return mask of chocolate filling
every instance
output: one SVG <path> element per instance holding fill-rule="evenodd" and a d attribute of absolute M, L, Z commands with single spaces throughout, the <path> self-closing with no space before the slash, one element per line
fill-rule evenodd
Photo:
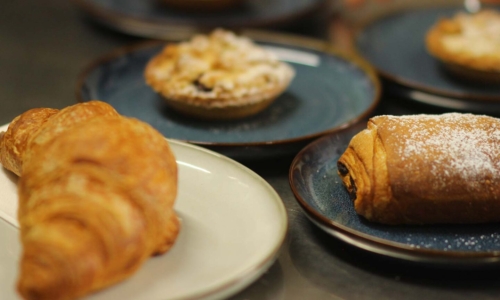
<path fill-rule="evenodd" d="M 214 89 L 209 87 L 208 87 L 204 85 L 204 84 L 200 82 L 200 79 L 202 75 L 199 76 L 199 77 L 195 79 L 192 83 L 199 91 L 208 92 L 212 91 Z"/>
<path fill-rule="evenodd" d="M 357 188 L 355 183 L 351 176 L 349 178 L 351 186 L 350 190 L 349 188 L 348 190 L 350 198 L 352 201 L 356 200 L 356 196 Z"/>
<path fill-rule="evenodd" d="M 353 202 L 356 198 L 356 195 L 357 189 L 356 185 L 353 179 L 349 175 L 350 184 L 350 188 L 347 188 L 350 198 Z M 337 162 L 337 167 L 339 172 L 341 176 L 346 176 L 349 174 L 349 170 L 348 169 L 343 163 L 339 162 Z"/>
<path fill-rule="evenodd" d="M 340 174 L 340 175 L 345 176 L 349 173 L 349 171 L 346 166 L 342 163 L 341 162 L 337 162 L 337 167 Z"/>

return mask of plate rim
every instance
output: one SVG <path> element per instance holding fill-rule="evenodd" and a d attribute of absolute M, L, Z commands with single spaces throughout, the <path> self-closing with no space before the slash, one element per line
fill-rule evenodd
<path fill-rule="evenodd" d="M 178 22 L 158 19 L 149 19 L 145 17 L 136 16 L 113 10 L 97 4 L 89 0 L 71 0 L 75 6 L 85 13 L 95 21 L 110 28 L 132 35 L 145 37 L 167 39 L 174 37 L 178 39 L 186 38 L 195 32 L 202 30 L 206 30 L 207 27 L 218 27 L 220 24 L 211 22 L 205 24 L 185 21 Z M 294 20 L 304 18 L 313 14 L 318 11 L 322 11 L 323 8 L 330 10 L 330 1 L 326 0 L 318 0 L 314 3 L 312 3 L 304 9 L 274 18 L 260 19 L 250 21 L 233 23 L 224 26 L 234 28 L 255 27 L 282 27 Z"/>
<path fill-rule="evenodd" d="M 384 79 L 417 91 L 425 92 L 433 95 L 446 97 L 459 100 L 480 101 L 487 103 L 490 102 L 500 102 L 500 95 L 496 96 L 488 95 L 483 95 L 465 92 L 455 92 L 430 86 L 404 77 L 397 74 L 393 74 L 385 71 L 373 64 L 372 64 L 377 73 Z M 358 40 L 361 34 L 369 27 L 386 18 L 396 16 L 407 13 L 416 13 L 440 9 L 461 9 L 460 5 L 447 3 L 445 4 L 422 5 L 415 7 L 397 7 L 364 19 L 360 21 L 359 25 L 354 28 L 351 37 L 353 47 L 353 51 L 366 60 L 371 63 L 369 59 L 363 54 L 358 45 Z M 500 5 L 487 5 L 496 9 L 500 10 Z"/>
<path fill-rule="evenodd" d="M 194 150 L 199 154 L 203 153 L 212 159 L 224 161 L 240 172 L 244 173 L 260 184 L 267 190 L 272 199 L 280 218 L 279 238 L 272 245 L 264 257 L 256 263 L 243 270 L 234 277 L 220 285 L 201 293 L 195 293 L 178 299 L 189 300 L 202 299 L 224 295 L 224 297 L 228 297 L 242 291 L 260 278 L 265 271 L 275 263 L 283 247 L 289 231 L 289 217 L 283 200 L 275 188 L 268 183 L 264 178 L 251 169 L 235 160 L 211 150 L 181 141 L 173 139 L 165 138 L 168 142 L 171 148 L 186 149 Z M 11 230 L 19 231 L 19 228 L 15 226 L 0 216 L 0 227 L 2 223 Z M 0 126 L 0 132 L 8 128 L 9 123 Z M 126 281 L 109 286 L 110 288 L 119 284 L 126 284 Z M 105 291 L 108 289 L 105 288 L 99 291 Z M 176 162 L 179 160 L 176 155 Z M 172 299 L 167 297 L 162 299 Z"/>
<path fill-rule="evenodd" d="M 286 46 L 298 47 L 339 57 L 352 63 L 359 67 L 368 78 L 374 89 L 374 94 L 370 104 L 364 111 L 353 118 L 332 128 L 311 134 L 303 135 L 298 137 L 274 140 L 250 142 L 219 142 L 203 141 L 183 139 L 176 139 L 181 141 L 197 145 L 215 147 L 265 147 L 291 144 L 310 141 L 314 139 L 330 133 L 333 133 L 353 125 L 369 116 L 378 106 L 381 100 L 382 86 L 380 80 L 371 64 L 357 54 L 348 52 L 340 49 L 328 42 L 317 39 L 291 34 L 286 34 L 250 29 L 243 29 L 235 32 L 238 34 L 246 36 L 257 42 L 266 42 L 278 44 Z M 90 73 L 100 66 L 100 65 L 127 54 L 175 41 L 166 41 L 150 40 L 117 48 L 94 59 L 85 66 L 77 77 L 75 92 L 76 101 L 80 103 L 85 101 L 81 95 L 82 89 Z"/>
<path fill-rule="evenodd" d="M 388 95 L 408 100 L 413 102 L 422 104 L 443 109 L 454 110 L 466 113 L 498 115 L 500 112 L 500 102 L 495 102 L 491 101 L 485 102 L 466 99 L 453 98 L 445 96 L 433 94 L 423 91 L 415 90 L 396 83 L 387 83 L 385 90 Z"/>
<path fill-rule="evenodd" d="M 312 142 L 303 148 L 293 159 L 289 169 L 289 183 L 293 194 L 296 200 L 308 218 L 317 226 L 329 234 L 355 247 L 371 252 L 399 259 L 421 262 L 435 263 L 446 265 L 451 263 L 466 266 L 471 266 L 479 264 L 483 264 L 500 263 L 500 249 L 497 251 L 446 251 L 429 249 L 412 247 L 402 243 L 395 242 L 361 232 L 339 223 L 325 216 L 312 207 L 301 195 L 296 187 L 296 183 L 294 177 L 294 172 L 300 164 L 304 157 L 311 153 L 315 153 L 314 148 L 319 149 L 321 144 L 325 143 L 339 135 L 346 134 L 350 134 L 349 130 L 354 128 L 348 128 L 338 132 L 327 135 Z M 361 128 L 366 128 L 363 123 L 356 124 Z M 338 234 L 332 234 L 332 231 Z"/>
<path fill-rule="evenodd" d="M 283 246 L 289 231 L 289 217 L 282 198 L 273 186 L 272 186 L 263 178 L 258 174 L 249 168 L 233 159 L 211 150 L 195 145 L 178 140 L 166 138 L 166 139 L 170 144 L 174 144 L 178 146 L 195 150 L 226 162 L 246 173 L 247 175 L 251 175 L 254 179 L 258 181 L 272 193 L 274 197 L 273 198 L 282 218 L 280 223 L 283 230 L 280 233 L 280 239 L 273 245 L 272 249 L 262 261 L 250 268 L 244 271 L 237 277 L 223 285 L 212 291 L 204 294 L 199 294 L 186 299 L 200 299 L 208 297 L 214 297 L 221 294 L 227 293 L 225 296 L 233 295 L 243 290 L 254 282 L 275 262 Z M 232 292 L 227 289 L 235 288 Z"/>

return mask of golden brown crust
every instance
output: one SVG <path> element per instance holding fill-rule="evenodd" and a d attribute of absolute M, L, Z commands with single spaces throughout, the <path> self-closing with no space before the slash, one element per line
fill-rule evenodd
<path fill-rule="evenodd" d="M 283 92 L 289 85 L 294 75 L 294 71 L 288 64 L 281 62 L 270 52 L 256 45 L 246 37 L 239 37 L 230 32 L 218 29 L 207 36 L 203 35 L 197 35 L 187 42 L 167 45 L 162 51 L 148 62 L 145 71 L 145 77 L 147 84 L 164 97 L 166 101 L 173 109 L 192 116 L 210 119 L 235 119 L 254 114 L 266 108 L 268 104 Z"/>
<path fill-rule="evenodd" d="M 60 111 L 51 116 L 40 128 L 36 122 L 32 128 L 27 127 L 23 129 L 36 131 L 29 144 L 37 148 L 35 152 L 28 148 L 24 150 L 31 153 L 30 160 L 24 160 L 19 185 L 19 206 L 18 215 L 23 253 L 21 258 L 18 285 L 19 293 L 26 299 L 74 299 L 123 280 L 135 272 L 149 256 L 163 253 L 171 248 L 179 232 L 179 221 L 173 209 L 177 191 L 177 164 L 167 141 L 161 134 L 145 123 L 120 116 L 106 104 L 96 101 L 88 105 L 80 104 Z M 17 133 L 14 126 L 9 133 L 14 140 Z M 80 121 L 72 127 L 71 120 Z"/>
<path fill-rule="evenodd" d="M 44 108 L 36 108 L 28 111 L 17 117 L 10 123 L 9 128 L 0 138 L 0 163 L 7 169 L 20 176 L 22 167 L 22 155 L 26 152 L 28 145 L 30 139 L 36 131 L 36 129 L 41 127 L 49 118 L 58 112 L 58 109 Z"/>
<path fill-rule="evenodd" d="M 500 34 L 500 13 L 493 10 L 485 10 L 473 15 L 468 15 L 460 13 L 449 19 L 445 18 L 440 19 L 428 32 L 426 36 L 426 47 L 430 54 L 451 67 L 456 69 L 457 66 L 472 70 L 479 71 L 487 80 L 488 76 L 497 76 L 500 71 L 500 40 L 497 39 Z"/>
<path fill-rule="evenodd" d="M 90 101 L 76 105 L 68 106 L 60 111 L 56 109 L 46 108 L 37 108 L 27 111 L 14 119 L 9 125 L 7 130 L 0 140 L 0 163 L 7 169 L 19 176 L 21 175 L 23 162 L 29 160 L 31 156 L 38 148 L 47 143 L 54 138 L 60 133 L 68 129 L 94 117 L 111 116 L 118 116 L 118 113 L 109 104 L 98 101 Z"/>
<path fill-rule="evenodd" d="M 386 116 L 375 117 L 369 121 L 368 128 L 354 137 L 345 152 L 339 160 L 339 171 L 343 166 L 349 171 L 339 172 L 345 185 L 353 196 L 356 211 L 371 221 L 392 224 L 457 223 L 475 223 L 500 221 L 500 120 L 490 117 L 465 114 L 446 114 L 439 116 L 428 116 L 424 115 L 400 117 Z"/>

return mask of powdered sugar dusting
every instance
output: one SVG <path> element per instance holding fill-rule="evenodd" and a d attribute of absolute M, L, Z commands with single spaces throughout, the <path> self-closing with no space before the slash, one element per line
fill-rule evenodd
<path fill-rule="evenodd" d="M 500 172 L 500 121 L 491 117 L 468 114 L 451 113 L 440 115 L 418 115 L 397 117 L 393 116 L 384 116 L 388 121 L 386 130 L 389 135 L 399 128 L 398 134 L 403 136 L 398 142 L 399 146 L 396 150 L 400 160 L 410 168 L 420 170 L 422 166 L 415 166 L 422 161 L 412 161 L 416 154 L 430 163 L 430 172 L 438 179 L 434 181 L 435 188 L 444 188 L 447 184 L 446 180 L 441 178 L 462 178 L 473 186 L 486 183 Z M 405 132 L 400 132 L 403 127 Z"/>

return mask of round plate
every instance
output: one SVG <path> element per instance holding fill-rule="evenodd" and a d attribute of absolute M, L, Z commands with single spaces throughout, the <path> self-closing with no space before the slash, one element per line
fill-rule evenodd
<path fill-rule="evenodd" d="M 442 264 L 444 266 L 475 267 L 500 263 L 500 227 L 496 224 L 462 225 L 394 226 L 386 225 L 370 222 L 356 214 L 352 202 L 337 173 L 337 162 L 354 134 L 365 128 L 367 124 L 361 124 L 336 133 L 320 138 L 303 149 L 294 159 L 290 168 L 289 179 L 292 190 L 298 202 L 310 220 L 328 233 L 352 245 L 371 252 L 395 258 L 424 263 Z"/>
<path fill-rule="evenodd" d="M 274 263 L 287 231 L 287 215 L 282 200 L 272 187 L 254 172 L 232 160 L 208 150 L 190 144 L 169 140 L 170 144 L 176 157 L 179 169 L 179 191 L 175 206 L 181 220 L 182 227 L 178 238 L 172 249 L 165 254 L 151 258 L 133 275 L 126 280 L 94 294 L 85 299 L 101 300 L 110 299 L 164 300 L 171 299 L 222 299 L 234 294 L 248 286 L 268 269 Z M 0 249 L 0 289 L 4 300 L 19 299 L 14 290 L 21 250 L 16 218 L 17 205 L 16 176 L 0 167 L 0 240 L 3 244 Z"/>
<path fill-rule="evenodd" d="M 394 13 L 372 22 L 362 28 L 356 36 L 355 44 L 357 51 L 375 67 L 384 78 L 415 90 L 451 98 L 488 101 L 500 101 L 500 85 L 487 85 L 465 82 L 449 75 L 437 60 L 429 55 L 425 46 L 425 36 L 428 30 L 442 17 L 450 17 L 458 12 L 461 8 L 447 7 L 423 9 Z"/>
<path fill-rule="evenodd" d="M 486 101 L 477 101 L 465 99 L 453 98 L 433 94 L 423 91 L 412 89 L 408 87 L 391 82 L 385 81 L 383 85 L 384 93 L 399 98 L 413 101 L 437 107 L 444 108 L 454 111 L 470 112 L 472 113 L 494 115 L 500 115 L 500 102 Z"/>
<path fill-rule="evenodd" d="M 296 71 L 296 75 L 287 90 L 266 110 L 254 116 L 234 121 L 204 121 L 179 115 L 167 107 L 162 98 L 145 83 L 143 72 L 147 62 L 163 48 L 163 44 L 149 44 L 121 50 L 99 59 L 86 68 L 80 78 L 77 88 L 77 101 L 86 101 L 96 99 L 109 103 L 121 114 L 137 118 L 150 124 L 167 137 L 209 147 L 234 158 L 270 156 L 290 152 L 294 154 L 309 141 L 319 136 L 339 129 L 369 115 L 375 108 L 379 101 L 380 88 L 378 79 L 370 66 L 360 59 L 337 52 L 327 44 L 320 41 L 263 33 L 258 40 L 261 45 L 276 53 L 283 60 L 289 62 Z M 258 34 L 249 32 L 244 35 L 255 38 Z"/>
<path fill-rule="evenodd" d="M 145 0 L 141 1 L 131 0 L 114 1 L 110 0 L 72 0 L 76 5 L 96 21 L 106 26 L 124 33 L 145 37 L 169 39 L 182 39 L 199 30 L 206 30 L 217 27 L 233 28 L 253 27 L 283 27 L 303 18 L 328 9 L 329 1 L 321 0 L 275 0 L 271 1 L 265 0 L 247 0 L 237 7 L 214 12 L 201 11 L 197 12 L 190 12 L 172 8 L 161 4 L 159 0 Z"/>

